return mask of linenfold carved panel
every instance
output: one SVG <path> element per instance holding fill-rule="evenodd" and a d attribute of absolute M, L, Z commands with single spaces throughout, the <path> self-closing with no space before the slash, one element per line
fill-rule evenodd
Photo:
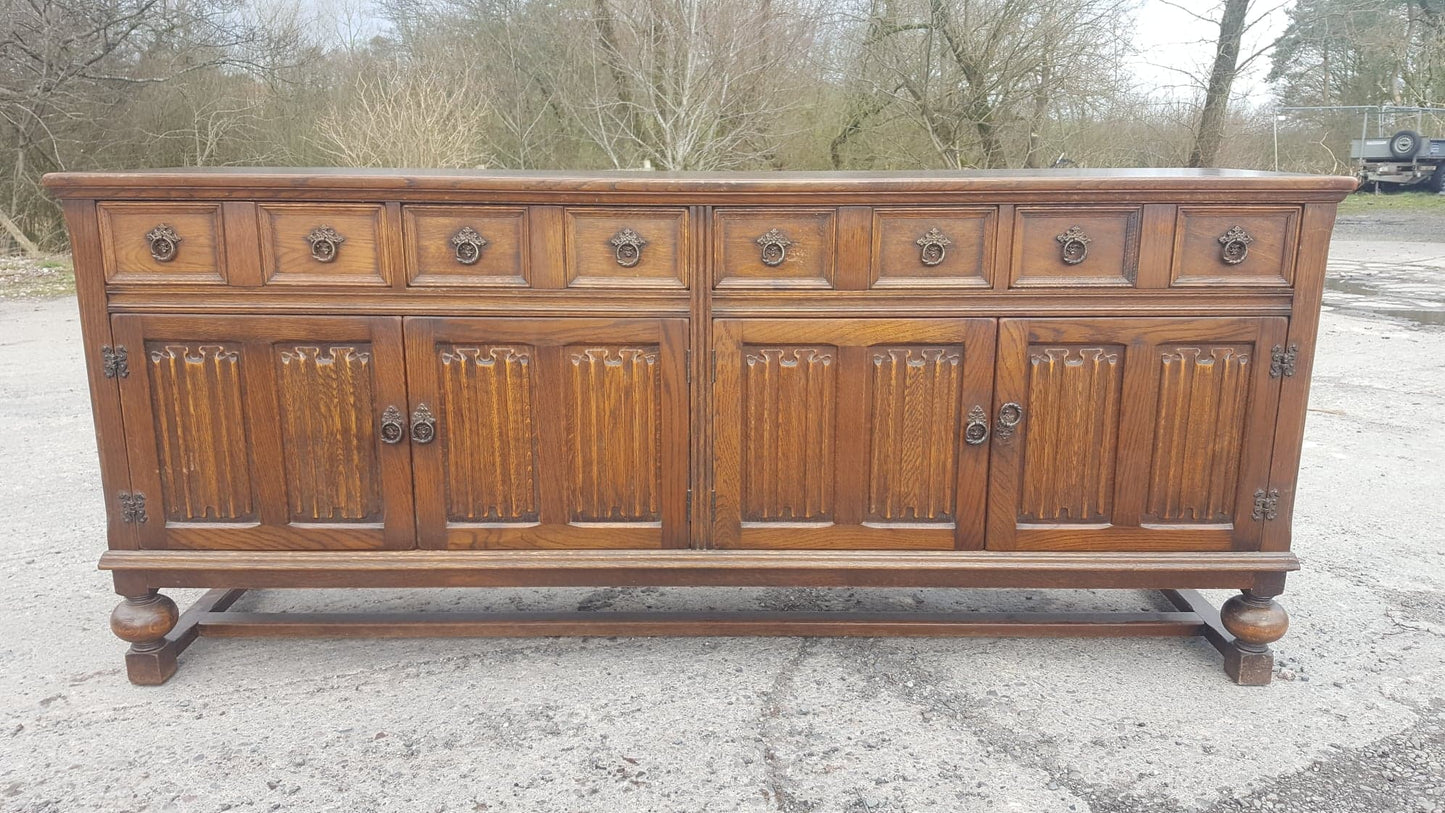
<path fill-rule="evenodd" d="M 1124 352 L 1120 345 L 1033 345 L 1029 350 L 1027 419 L 1024 423 L 1025 447 L 1020 510 L 1020 519 L 1025 522 L 1068 523 L 1097 523 L 1110 521 L 1112 513 Z"/>
<path fill-rule="evenodd" d="M 537 439 L 534 427 L 534 348 L 524 345 L 440 345 L 439 350 L 439 423 L 446 429 L 440 435 L 443 460 L 448 520 L 456 522 L 534 522 L 538 521 Z"/>
<path fill-rule="evenodd" d="M 374 407 L 374 372 L 370 344 L 289 344 L 277 347 L 277 394 L 281 413 L 282 443 L 290 517 L 293 522 L 369 522 L 381 519 L 382 499 Z"/>
<path fill-rule="evenodd" d="M 566 398 L 570 517 L 572 522 L 661 522 L 661 375 L 658 346 L 607 346 L 577 345 L 564 348 L 567 385 Z"/>
<path fill-rule="evenodd" d="M 746 522 L 820 522 L 831 520 L 834 508 L 835 457 L 837 352 L 835 347 L 801 346 L 772 347 L 748 346 L 744 351 L 743 383 L 744 403 L 742 518 Z"/>
<path fill-rule="evenodd" d="M 871 437 L 868 516 L 872 521 L 951 522 L 954 514 L 958 444 L 962 347 L 926 346 L 922 347 L 876 347 L 869 350 L 872 384 Z"/>
<path fill-rule="evenodd" d="M 1152 448 L 1151 473 L 1145 519 L 1152 522 L 1225 523 L 1233 518 L 1253 365 L 1251 348 L 1247 345 L 1177 345 L 1159 347 L 1157 356 L 1158 396 Z"/>
<path fill-rule="evenodd" d="M 167 521 L 181 522 L 249 521 L 256 518 L 253 480 L 247 426 L 242 406 L 241 356 L 238 344 L 157 342 L 147 345 L 153 414 Z"/>

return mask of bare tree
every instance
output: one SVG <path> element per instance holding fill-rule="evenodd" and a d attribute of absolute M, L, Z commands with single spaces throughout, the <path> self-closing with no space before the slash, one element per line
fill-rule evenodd
<path fill-rule="evenodd" d="M 1124 0 L 885 0 L 873 6 L 864 41 L 878 67 L 873 79 L 875 89 L 922 128 L 935 154 L 946 166 L 1006 167 L 1010 162 L 1010 130 L 1037 132 L 1067 95 L 1096 99 L 1107 95 L 1114 66 L 1120 62 L 1120 40 L 1112 35 L 1124 25 L 1128 3 Z M 1037 139 L 1023 151 L 1025 162 L 1038 148 Z"/>

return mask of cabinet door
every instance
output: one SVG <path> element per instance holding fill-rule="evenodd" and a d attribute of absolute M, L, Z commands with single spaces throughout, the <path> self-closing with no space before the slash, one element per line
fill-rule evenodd
<path fill-rule="evenodd" d="M 687 546 L 688 400 L 685 361 L 687 321 L 680 319 L 574 318 L 540 319 L 424 318 L 406 319 L 408 379 L 413 413 L 433 421 L 435 440 L 413 445 L 420 545 L 426 548 L 658 548 Z"/>
<path fill-rule="evenodd" d="M 116 341 L 128 349 L 129 373 L 120 382 L 133 489 L 145 495 L 146 521 L 139 527 L 143 548 L 309 549 L 409 548 L 415 546 L 408 444 L 383 442 L 380 424 L 388 406 L 404 408 L 406 400 L 400 318 L 119 315 L 113 324 Z"/>
<path fill-rule="evenodd" d="M 1265 488 L 1280 384 L 1269 375 L 1271 347 L 1284 341 L 1286 322 L 1284 318 L 1113 319 L 1001 320 L 992 445 L 989 547 L 998 549 L 1161 550 L 1257 550 L 1262 524 L 1252 516 L 1255 489 Z"/>
<path fill-rule="evenodd" d="M 987 472 L 986 417 L 993 375 L 994 321 L 990 319 L 794 319 L 786 320 L 719 320 L 716 332 L 714 545 L 731 548 L 982 548 Z"/>

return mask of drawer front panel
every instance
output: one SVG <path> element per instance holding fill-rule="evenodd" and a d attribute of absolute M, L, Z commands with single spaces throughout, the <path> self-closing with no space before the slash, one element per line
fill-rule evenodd
<path fill-rule="evenodd" d="M 568 287 L 647 288 L 681 289 L 687 287 L 689 221 L 687 209 L 609 208 L 573 207 L 565 212 L 566 248 L 566 275 Z"/>
<path fill-rule="evenodd" d="M 391 286 L 389 247 L 392 236 L 386 227 L 384 206 L 374 204 L 311 204 L 266 203 L 258 205 L 262 263 L 265 285 Z"/>
<path fill-rule="evenodd" d="M 480 206 L 473 207 L 412 205 L 403 207 L 403 217 L 406 272 L 409 286 L 467 286 L 517 288 L 530 286 L 528 255 L 528 210 L 524 207 Z"/>
<path fill-rule="evenodd" d="M 993 207 L 949 208 L 899 208 L 874 209 L 871 289 L 940 288 L 991 288 L 997 225 L 997 209 Z"/>
<path fill-rule="evenodd" d="M 1298 234 L 1300 211 L 1299 207 L 1261 207 L 1179 206 L 1177 216 L 1171 283 L 1175 287 L 1231 285 L 1262 286 L 1286 286 L 1292 283 Z"/>
<path fill-rule="evenodd" d="M 161 203 L 110 202 L 97 204 L 106 282 L 116 284 L 226 284 L 226 272 L 221 205 L 217 203 Z"/>
<path fill-rule="evenodd" d="M 830 289 L 834 287 L 836 224 L 836 211 L 832 209 L 738 209 L 718 209 L 714 214 L 714 262 L 717 269 L 716 288 L 788 289 Z"/>
<path fill-rule="evenodd" d="M 1020 206 L 1015 209 L 1010 285 L 1014 288 L 1055 287 L 1133 287 L 1137 278 L 1142 206 L 1104 207 Z"/>

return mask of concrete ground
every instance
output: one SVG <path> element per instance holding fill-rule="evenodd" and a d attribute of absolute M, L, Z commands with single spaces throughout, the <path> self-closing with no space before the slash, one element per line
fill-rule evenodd
<path fill-rule="evenodd" d="M 103 547 L 102 505 L 74 303 L 68 299 L 0 303 L 0 809 L 7 811 L 935 811 L 1390 811 L 1445 811 L 1445 469 L 1445 329 L 1445 243 L 1336 242 L 1309 421 L 1294 538 L 1304 565 L 1283 599 L 1294 621 L 1279 646 L 1279 679 L 1267 688 L 1238 688 L 1223 676 L 1218 655 L 1202 640 L 581 639 L 360 641 L 200 641 L 183 657 L 179 675 L 162 688 L 131 687 L 105 619 L 117 600 L 95 562 Z M 1158 605 L 1147 594 L 1128 592 L 598 590 L 269 594 L 244 600 L 252 607 L 641 607 L 706 606 L 1135 608 Z"/>

